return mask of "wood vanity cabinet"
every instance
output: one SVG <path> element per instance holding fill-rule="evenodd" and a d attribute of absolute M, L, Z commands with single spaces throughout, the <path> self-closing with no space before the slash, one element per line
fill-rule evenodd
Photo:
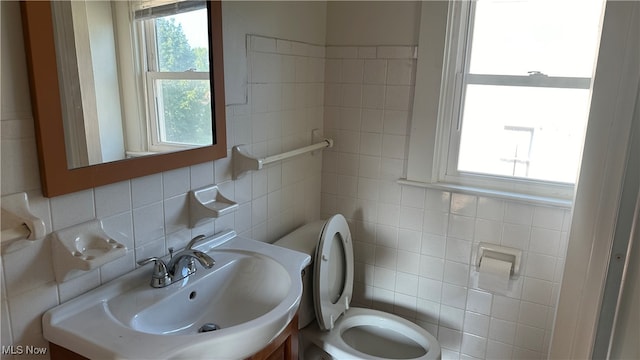
<path fill-rule="evenodd" d="M 50 355 L 50 360 L 82 360 L 86 358 L 72 351 L 65 348 L 54 343 L 49 343 Z"/>
<path fill-rule="evenodd" d="M 298 360 L 298 317 L 297 313 L 287 326 L 277 338 L 268 345 L 264 349 L 250 357 L 246 360 Z"/>
<path fill-rule="evenodd" d="M 298 316 L 296 315 L 278 337 L 263 349 L 246 360 L 298 360 Z M 50 342 L 50 356 L 51 360 L 85 360 L 88 359 L 72 351 Z M 215 359 L 215 355 L 212 353 L 212 359 Z"/>

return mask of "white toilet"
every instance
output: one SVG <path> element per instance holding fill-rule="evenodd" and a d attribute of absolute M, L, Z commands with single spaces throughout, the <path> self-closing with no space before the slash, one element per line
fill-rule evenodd
<path fill-rule="evenodd" d="M 349 308 L 353 290 L 354 261 L 352 240 L 348 225 L 343 215 L 337 214 L 325 221 L 321 220 L 302 226 L 273 244 L 310 254 L 313 262 L 303 273 L 303 293 L 299 311 L 300 345 L 299 353 L 301 359 L 309 360 L 350 359 L 441 359 L 441 351 L 437 340 L 428 332 L 414 323 L 393 314 L 366 308 Z"/>

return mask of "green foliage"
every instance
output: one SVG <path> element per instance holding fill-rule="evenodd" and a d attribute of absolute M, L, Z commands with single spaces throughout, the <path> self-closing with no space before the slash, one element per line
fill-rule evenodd
<path fill-rule="evenodd" d="M 206 145 L 212 143 L 212 121 L 210 84 L 208 80 L 159 80 L 158 88 L 163 102 L 162 109 L 158 109 L 164 121 L 164 131 L 161 131 L 161 141 L 197 145 Z M 208 48 L 191 48 L 180 24 L 173 18 L 156 19 L 156 31 L 159 67 L 161 72 L 209 71 Z"/>
<path fill-rule="evenodd" d="M 204 145 L 211 144 L 212 138 L 211 103 L 209 81 L 201 80 L 162 80 L 161 92 L 164 103 L 164 119 L 165 129 L 163 139 L 164 141 L 187 144 L 200 145 Z"/>
<path fill-rule="evenodd" d="M 196 57 L 195 64 L 196 71 L 200 71 L 207 72 L 209 71 L 209 53 L 207 48 L 204 48 L 200 47 L 198 48 L 194 48 L 192 49 Z"/>

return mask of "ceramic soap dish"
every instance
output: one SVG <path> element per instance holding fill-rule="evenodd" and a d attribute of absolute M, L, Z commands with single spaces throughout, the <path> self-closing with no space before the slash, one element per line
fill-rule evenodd
<path fill-rule="evenodd" d="M 84 271 L 90 271 L 125 255 L 127 250 L 124 245 L 111 238 L 105 233 L 99 220 L 94 220 L 60 230 L 54 233 L 54 237 L 52 241 L 53 261 L 54 269 L 56 280 L 60 283 L 80 275 Z"/>
<path fill-rule="evenodd" d="M 235 211 L 238 207 L 237 203 L 227 198 L 221 194 L 217 185 L 213 185 L 190 191 L 189 199 L 190 217 L 190 227 L 193 228 L 202 220 L 210 218 L 217 218 Z"/>

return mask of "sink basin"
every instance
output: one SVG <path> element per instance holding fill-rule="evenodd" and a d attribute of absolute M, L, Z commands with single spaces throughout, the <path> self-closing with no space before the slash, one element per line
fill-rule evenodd
<path fill-rule="evenodd" d="M 262 349 L 282 331 L 293 317 L 299 304 L 302 288 L 300 272 L 311 261 L 308 255 L 237 236 L 234 232 L 227 232 L 202 242 L 195 248 L 208 253 L 217 263 L 211 270 L 198 267 L 196 273 L 172 285 L 159 289 L 150 287 L 151 267 L 140 268 L 79 297 L 48 311 L 43 317 L 44 336 L 50 341 L 89 358 L 113 358 L 126 359 L 155 358 L 190 358 L 243 359 Z"/>
<path fill-rule="evenodd" d="M 177 292 L 173 289 L 168 289 L 167 294 L 160 294 L 164 289 L 151 288 L 146 284 L 108 301 L 107 310 L 124 325 L 138 331 L 154 334 L 195 334 L 203 325 L 213 323 L 219 328 L 224 329 L 250 321 L 264 315 L 273 309 L 285 299 L 291 287 L 291 281 L 284 267 L 271 258 L 248 253 L 229 251 L 213 251 L 208 253 L 216 260 L 216 267 L 201 277 L 200 281 L 188 283 Z"/>

